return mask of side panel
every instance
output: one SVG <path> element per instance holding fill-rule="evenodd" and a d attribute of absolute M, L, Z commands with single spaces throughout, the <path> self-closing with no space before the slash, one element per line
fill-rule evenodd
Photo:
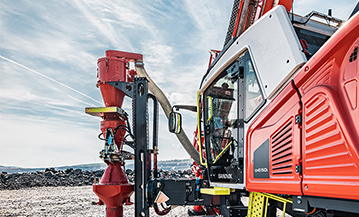
<path fill-rule="evenodd" d="M 266 192 L 284 194 L 301 195 L 301 174 L 296 172 L 296 166 L 300 165 L 301 151 L 300 142 L 301 138 L 300 131 L 300 125 L 296 123 L 296 117 L 301 111 L 300 99 L 292 83 L 289 83 L 273 101 L 265 108 L 248 129 L 247 138 L 247 159 L 246 184 L 247 190 L 257 192 Z"/>
<path fill-rule="evenodd" d="M 359 67 L 358 50 L 359 42 L 359 13 L 345 24 L 342 28 L 338 30 L 294 78 L 295 83 L 302 95 L 303 109 L 303 190 L 304 195 L 352 199 L 359 200 L 359 111 L 358 107 L 359 95 L 358 89 L 359 75 L 358 71 Z"/>
<path fill-rule="evenodd" d="M 218 76 L 226 68 L 242 55 L 246 50 L 250 50 L 252 59 L 259 73 L 259 79 L 261 80 L 265 97 L 271 99 L 287 82 L 292 76 L 307 60 L 302 50 L 300 43 L 289 19 L 287 11 L 283 6 L 278 6 L 265 14 L 241 35 L 235 41 L 219 58 L 213 65 L 210 71 L 203 81 L 203 85 L 200 91 L 201 95 Z"/>

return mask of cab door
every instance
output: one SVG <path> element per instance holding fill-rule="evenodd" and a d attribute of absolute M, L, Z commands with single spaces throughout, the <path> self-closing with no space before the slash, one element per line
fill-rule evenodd
<path fill-rule="evenodd" d="M 211 184 L 216 186 L 241 188 L 237 184 L 244 184 L 244 178 L 243 174 L 244 164 L 244 148 L 243 137 L 244 133 L 243 114 L 243 71 L 243 67 L 239 61 L 235 61 L 215 79 L 209 87 L 205 91 L 203 97 L 204 107 L 203 118 L 205 133 L 205 143 L 206 149 L 207 167 Z M 236 187 L 231 185 L 236 183 Z"/>

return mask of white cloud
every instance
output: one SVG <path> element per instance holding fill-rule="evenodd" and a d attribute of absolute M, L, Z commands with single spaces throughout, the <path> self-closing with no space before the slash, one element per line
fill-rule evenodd
<path fill-rule="evenodd" d="M 165 44 L 160 43 L 152 40 L 149 40 L 142 43 L 144 59 L 145 66 L 147 71 L 150 73 L 150 77 L 157 83 L 160 83 L 165 82 L 169 72 L 173 71 L 173 69 L 169 68 L 172 66 L 174 57 L 173 48 Z"/>
<path fill-rule="evenodd" d="M 181 148 L 181 145 L 178 143 L 174 143 L 173 142 L 172 147 L 177 148 Z"/>
<path fill-rule="evenodd" d="M 111 42 L 114 47 L 121 47 L 122 43 L 121 44 L 115 36 L 115 31 L 112 27 L 108 22 L 101 22 L 101 17 L 96 16 L 96 14 L 92 13 L 92 11 L 96 11 L 96 9 L 100 9 L 95 4 L 91 4 L 91 7 L 89 3 L 90 2 L 78 1 L 74 1 L 74 2 L 77 7 L 83 14 L 93 26 L 95 26 L 103 35 L 105 37 Z"/>
<path fill-rule="evenodd" d="M 65 84 L 53 78 L 48 76 L 43 73 L 37 71 L 23 65 L 17 62 L 7 58 L 0 55 L 0 59 L 1 58 L 12 63 L 13 64 L 21 67 L 30 72 L 34 73 L 38 75 L 55 83 L 56 84 L 61 86 L 72 91 L 85 97 L 99 104 L 103 104 L 101 102 L 76 89 Z"/>
<path fill-rule="evenodd" d="M 192 102 L 196 102 L 193 99 L 193 97 L 188 97 L 188 95 L 182 93 L 174 92 L 175 93 L 171 93 L 168 98 L 172 105 L 178 104 L 181 105 L 181 104 L 184 105 L 190 105 L 194 103 Z"/>
<path fill-rule="evenodd" d="M 1 115 L 0 120 L 0 131 L 1 141 L 0 164 L 11 165 L 15 165 L 25 167 L 36 167 L 66 165 L 76 164 L 81 162 L 84 163 L 93 162 L 94 158 L 98 153 L 102 146 L 101 142 L 97 138 L 98 131 L 94 128 L 91 129 L 83 127 L 82 125 L 75 122 L 64 122 L 58 119 L 51 118 L 25 117 L 14 115 L 5 117 Z M 51 161 L 51 158 L 55 158 L 55 161 Z M 96 159 L 97 163 L 101 161 Z"/>
<path fill-rule="evenodd" d="M 197 40 L 194 40 L 192 46 L 201 49 L 205 48 L 207 50 L 212 48 L 215 49 L 220 49 L 222 48 L 228 25 L 231 14 L 232 3 L 227 4 L 223 4 L 223 2 L 215 1 L 197 1 L 195 2 L 188 0 L 185 3 L 186 10 L 190 16 L 193 20 L 197 27 Z"/>

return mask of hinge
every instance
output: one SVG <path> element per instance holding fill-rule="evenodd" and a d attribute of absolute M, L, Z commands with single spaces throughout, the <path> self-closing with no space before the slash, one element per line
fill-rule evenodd
<path fill-rule="evenodd" d="M 296 116 L 295 117 L 295 123 L 297 124 L 301 124 L 302 122 L 302 115 L 298 115 Z"/>
<path fill-rule="evenodd" d="M 302 165 L 296 165 L 296 173 L 302 173 Z"/>
<path fill-rule="evenodd" d="M 205 127 L 205 134 L 208 134 L 206 135 L 210 134 L 210 126 L 208 125 L 206 126 Z"/>

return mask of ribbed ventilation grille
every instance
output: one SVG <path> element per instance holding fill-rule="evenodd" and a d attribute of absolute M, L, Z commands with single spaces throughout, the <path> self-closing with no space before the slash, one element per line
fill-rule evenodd
<path fill-rule="evenodd" d="M 293 135 L 292 120 L 286 124 L 279 129 L 277 131 L 271 138 L 271 149 L 272 175 L 277 175 L 292 174 L 294 173 L 293 168 L 293 155 L 292 151 L 293 139 Z"/>
<path fill-rule="evenodd" d="M 349 151 L 340 126 L 336 118 L 336 116 L 333 110 L 333 106 L 330 104 L 329 97 L 322 93 L 318 93 L 304 105 L 305 107 L 305 132 L 304 136 L 305 140 L 305 173 L 309 175 L 324 175 L 341 176 L 354 174 L 357 169 L 355 164 Z"/>

